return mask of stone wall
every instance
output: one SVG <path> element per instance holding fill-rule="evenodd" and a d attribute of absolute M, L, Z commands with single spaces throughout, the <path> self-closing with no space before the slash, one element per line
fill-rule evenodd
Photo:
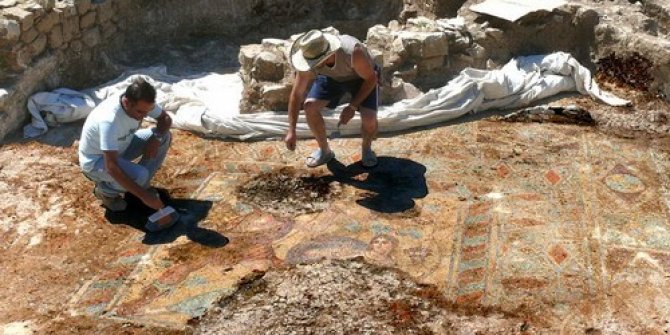
<path fill-rule="evenodd" d="M 557 51 L 568 51 L 593 70 L 593 61 L 610 53 L 622 54 L 636 49 L 653 60 L 654 89 L 670 96 L 670 77 L 667 35 L 670 30 L 668 6 L 661 0 L 653 0 L 632 4 L 627 0 L 609 0 L 617 6 L 588 7 L 598 0 L 574 0 L 571 4 L 551 13 L 535 13 L 513 23 L 471 12 L 467 8 L 479 0 L 232 0 L 0 0 L 0 139 L 24 124 L 28 117 L 26 99 L 35 92 L 64 86 L 79 89 L 97 85 L 118 75 L 127 67 L 147 66 L 140 54 L 170 54 L 166 47 L 196 38 L 223 37 L 233 46 L 264 41 L 259 45 L 247 45 L 240 49 L 241 72 L 247 87 L 242 105 L 245 112 L 285 109 L 293 73 L 285 58 L 290 36 L 310 29 L 330 26 L 367 42 L 378 63 L 383 66 L 382 101 L 389 103 L 417 93 L 417 87 L 423 90 L 443 85 L 448 79 L 465 67 L 492 68 L 503 64 L 514 56 Z M 458 13 L 466 20 L 464 31 L 445 28 L 443 17 L 451 17 Z M 636 27 L 635 33 L 630 33 L 626 27 Z"/>
<path fill-rule="evenodd" d="M 1 0 L 0 5 L 0 139 L 23 124 L 27 118 L 26 106 L 27 98 L 36 91 L 63 86 L 75 87 L 98 82 L 97 78 L 108 78 L 112 71 L 110 66 L 104 66 L 104 49 L 123 43 L 119 38 L 119 22 L 115 14 L 118 9 L 131 1 L 92 0 L 60 1 L 49 0 L 31 1 Z"/>
<path fill-rule="evenodd" d="M 403 12 L 401 14 L 400 18 L 403 22 L 410 18 L 413 18 L 421 16 L 432 19 L 441 18 L 448 18 L 455 17 L 458 11 L 466 0 L 405 0 Z"/>
<path fill-rule="evenodd" d="M 465 30 L 454 28 L 448 20 L 431 20 L 423 17 L 409 19 L 404 26 L 394 20 L 387 25 L 376 25 L 368 30 L 365 42 L 376 63 L 382 67 L 381 95 L 381 104 L 388 104 L 420 94 L 418 87 L 425 89 L 444 85 L 450 76 L 464 67 L 474 65 L 475 59 L 469 55 L 471 40 Z M 240 106 L 242 113 L 251 113 L 269 110 L 287 110 L 289 93 L 292 89 L 294 73 L 288 61 L 288 55 L 291 44 L 298 35 L 287 40 L 275 39 L 264 39 L 261 44 L 254 44 L 242 46 L 239 59 L 241 65 L 240 72 L 245 88 Z M 466 56 L 469 62 L 451 64 L 450 59 L 459 59 Z M 331 27 L 323 29 L 337 35 L 341 32 Z"/>
<path fill-rule="evenodd" d="M 252 0 L 245 1 L 232 0 L 164 0 L 160 1 L 135 1 L 135 11 L 145 15 L 133 15 L 130 19 L 130 25 L 142 27 L 143 33 L 153 39 L 163 39 L 167 37 L 179 39 L 194 35 L 204 35 L 225 36 L 238 43 L 246 43 L 266 37 L 284 38 L 304 30 L 324 26 L 335 26 L 343 32 L 364 38 L 367 28 L 375 24 L 387 22 L 397 17 L 403 8 L 402 0 Z"/>
<path fill-rule="evenodd" d="M 529 15 L 514 23 L 470 12 L 466 8 L 461 9 L 461 19 L 431 19 L 426 17 L 406 18 L 406 22 L 392 20 L 388 25 L 377 25 L 370 28 L 364 40 L 378 64 L 382 66 L 381 98 L 383 104 L 389 104 L 416 95 L 417 88 L 423 91 L 445 85 L 452 77 L 467 67 L 492 69 L 503 65 L 516 56 L 564 51 L 570 53 L 587 66 L 593 65 L 590 55 L 595 44 L 595 28 L 599 21 L 599 15 L 595 10 L 579 5 L 569 5 L 553 12 L 540 12 Z M 243 46 L 240 53 L 241 73 L 246 88 L 241 103 L 243 113 L 251 113 L 266 110 L 286 110 L 288 105 L 288 93 L 292 89 L 293 76 L 286 56 L 292 40 L 265 40 L 262 44 Z M 435 1 L 423 1 L 431 7 L 440 4 Z"/>

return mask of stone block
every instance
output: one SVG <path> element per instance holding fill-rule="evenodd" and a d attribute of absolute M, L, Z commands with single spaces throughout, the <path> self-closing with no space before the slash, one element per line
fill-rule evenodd
<path fill-rule="evenodd" d="M 116 25 L 110 21 L 107 22 L 101 26 L 102 37 L 106 40 L 113 35 L 118 31 L 118 29 Z"/>
<path fill-rule="evenodd" d="M 50 47 L 56 49 L 54 48 L 58 48 L 64 44 L 63 34 L 61 25 L 55 25 L 51 30 L 49 33 L 48 38 L 48 42 Z"/>
<path fill-rule="evenodd" d="M 31 43 L 39 34 L 38 30 L 34 27 L 26 31 L 21 34 L 21 41 L 28 44 L 29 43 Z"/>
<path fill-rule="evenodd" d="M 86 31 L 82 34 L 82 41 L 85 45 L 89 47 L 93 47 L 101 43 L 101 35 L 100 31 L 98 27 L 93 28 Z"/>
<path fill-rule="evenodd" d="M 71 50 L 75 52 L 79 53 L 83 51 L 83 44 L 81 41 L 77 40 L 73 41 L 72 42 L 70 45 Z"/>
<path fill-rule="evenodd" d="M 96 20 L 96 13 L 95 11 L 91 11 L 80 18 L 80 28 L 81 30 L 85 30 L 91 27 L 95 24 Z"/>
<path fill-rule="evenodd" d="M 290 93 L 292 89 L 292 85 L 273 84 L 275 85 L 266 85 L 261 88 L 261 103 L 264 108 L 268 110 L 288 110 L 288 101 Z"/>
<path fill-rule="evenodd" d="M 76 16 L 78 15 L 76 6 L 73 3 L 69 2 L 61 1 L 57 1 L 56 4 L 55 9 L 60 11 L 61 12 L 62 12 L 63 17 L 71 17 Z"/>
<path fill-rule="evenodd" d="M 382 51 L 378 50 L 370 49 L 372 50 L 369 50 L 374 62 L 379 65 L 383 65 L 384 63 L 384 55 Z"/>
<path fill-rule="evenodd" d="M 30 45 L 30 49 L 33 57 L 35 57 L 43 53 L 46 48 L 48 40 L 47 35 L 45 34 L 40 34 Z"/>
<path fill-rule="evenodd" d="M 429 58 L 448 55 L 448 37 L 442 32 L 415 32 L 403 31 L 398 35 L 404 47 L 407 51 L 410 57 L 417 59 Z"/>
<path fill-rule="evenodd" d="M 18 40 L 21 34 L 21 31 L 19 23 L 17 21 L 13 20 L 0 19 L 0 40 L 4 40 L 10 42 L 14 42 Z"/>
<path fill-rule="evenodd" d="M 401 79 L 405 82 L 410 82 L 415 80 L 418 75 L 418 66 L 413 64 L 408 64 L 403 68 L 398 70 L 393 73 L 393 76 Z"/>
<path fill-rule="evenodd" d="M 44 10 L 48 12 L 52 10 L 55 6 L 55 4 L 56 0 L 40 0 L 40 4 L 44 9 Z"/>
<path fill-rule="evenodd" d="M 404 63 L 407 56 L 407 52 L 404 47 L 401 39 L 397 38 L 392 42 L 388 52 L 384 52 L 384 64 L 383 62 L 384 67 L 395 68 L 400 67 Z"/>
<path fill-rule="evenodd" d="M 254 78 L 260 81 L 274 81 L 272 82 L 280 81 L 284 76 L 285 67 L 284 64 L 284 59 L 275 53 L 267 51 L 263 51 L 256 56 L 253 63 L 253 67 L 251 72 L 253 77 Z"/>
<path fill-rule="evenodd" d="M 69 17 L 63 20 L 62 28 L 63 38 L 64 42 L 68 42 L 80 36 L 79 23 L 79 16 L 72 16 L 74 17 Z"/>
<path fill-rule="evenodd" d="M 263 48 L 261 44 L 250 44 L 241 46 L 240 51 L 238 55 L 238 59 L 240 64 L 243 71 L 250 72 L 253 67 L 254 60 L 258 54 L 262 52 Z"/>
<path fill-rule="evenodd" d="M 29 29 L 33 26 L 35 14 L 32 13 L 26 10 L 22 9 L 18 7 L 9 8 L 2 10 L 5 17 L 15 20 L 19 22 L 21 27 L 21 30 L 25 31 Z"/>
<path fill-rule="evenodd" d="M 37 22 L 36 26 L 39 32 L 46 33 L 50 31 L 53 27 L 55 25 L 59 23 L 61 18 L 61 11 L 51 11 L 44 16 Z"/>
<path fill-rule="evenodd" d="M 82 15 L 88 12 L 91 8 L 91 0 L 78 0 L 76 4 L 77 10 L 80 15 Z"/>
<path fill-rule="evenodd" d="M 115 14 L 116 14 L 114 18 L 121 16 L 128 16 L 133 14 L 134 12 L 134 7 L 133 5 L 135 4 L 136 0 L 115 0 L 114 3 Z"/>
<path fill-rule="evenodd" d="M 285 40 L 273 38 L 267 38 L 262 40 L 262 45 L 264 50 L 276 52 L 283 53 L 285 57 L 288 57 L 288 53 L 290 52 L 291 43 Z"/>
<path fill-rule="evenodd" d="M 32 54 L 30 48 L 21 43 L 14 46 L 11 52 L 7 58 L 7 64 L 12 70 L 16 71 L 20 71 L 24 70 L 28 67 L 32 60 Z"/>
<path fill-rule="evenodd" d="M 435 56 L 437 57 L 426 58 L 422 60 L 417 64 L 419 73 L 424 73 L 439 69 L 444 67 L 445 60 L 445 56 Z"/>
<path fill-rule="evenodd" d="M 375 49 L 384 50 L 392 43 L 394 38 L 390 29 L 382 25 L 375 25 L 368 30 L 366 40 L 365 42 L 369 49 Z"/>
<path fill-rule="evenodd" d="M 0 0 L 0 9 L 6 8 L 13 7 L 17 4 L 17 1 L 15 0 Z"/>
<path fill-rule="evenodd" d="M 114 13 L 114 9 L 112 5 L 112 1 L 110 0 L 106 0 L 102 2 L 99 2 L 101 3 L 95 5 L 97 14 L 97 23 L 100 24 L 104 23 L 108 21 L 113 17 Z"/>
<path fill-rule="evenodd" d="M 37 2 L 26 2 L 18 6 L 20 8 L 30 12 L 34 14 L 34 20 L 37 21 L 38 19 L 46 14 L 46 6 L 48 6 L 49 2 L 55 2 L 55 0 L 33 0 Z"/>

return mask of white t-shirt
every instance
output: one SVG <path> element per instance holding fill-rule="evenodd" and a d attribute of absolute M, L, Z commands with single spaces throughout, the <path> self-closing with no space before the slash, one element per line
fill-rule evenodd
<path fill-rule="evenodd" d="M 130 143 L 135 132 L 139 129 L 141 122 L 128 116 L 121 106 L 120 99 L 121 95 L 115 95 L 105 100 L 92 111 L 87 118 L 83 127 L 79 145 L 79 155 L 80 167 L 86 172 L 92 171 L 97 161 L 103 158 L 103 151 L 117 151 L 120 155 L 126 150 Z M 156 104 L 154 108 L 149 114 L 150 117 L 157 118 L 161 115 L 162 109 Z"/>

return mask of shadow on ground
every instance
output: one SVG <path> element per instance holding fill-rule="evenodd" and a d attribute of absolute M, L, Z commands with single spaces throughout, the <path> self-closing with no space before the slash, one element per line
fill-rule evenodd
<path fill-rule="evenodd" d="M 105 217 L 111 224 L 124 224 L 147 233 L 141 243 L 152 245 L 171 243 L 181 236 L 186 236 L 189 240 L 207 247 L 218 248 L 227 245 L 229 241 L 228 238 L 215 231 L 209 229 L 198 227 L 198 223 L 202 220 L 207 217 L 208 213 L 212 206 L 212 202 L 190 199 L 174 199 L 170 197 L 166 190 L 158 189 L 161 198 L 165 204 L 173 207 L 180 215 L 179 221 L 172 227 L 163 231 L 153 233 L 147 231 L 144 227 L 149 216 L 153 214 L 154 210 L 146 206 L 137 198 L 131 194 L 127 193 L 125 198 L 128 204 L 127 210 L 120 212 L 113 212 L 106 210 Z"/>
<path fill-rule="evenodd" d="M 333 175 L 331 180 L 371 192 L 356 201 L 360 206 L 382 213 L 398 213 L 414 208 L 416 199 L 423 198 L 429 194 L 426 182 L 425 174 L 427 170 L 425 166 L 412 160 L 390 157 L 379 157 L 377 166 L 370 168 L 363 167 L 360 162 L 346 166 L 336 159 L 331 160 L 327 166 Z"/>

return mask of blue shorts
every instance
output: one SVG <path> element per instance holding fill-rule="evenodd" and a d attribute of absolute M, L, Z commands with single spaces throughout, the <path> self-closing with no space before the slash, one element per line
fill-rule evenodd
<path fill-rule="evenodd" d="M 357 94 L 364 81 L 363 79 L 355 79 L 343 82 L 339 82 L 325 75 L 318 75 L 314 81 L 308 94 L 306 99 L 324 100 L 329 101 L 328 108 L 334 108 L 338 106 L 343 95 L 348 92 L 353 97 Z M 378 108 L 379 82 L 376 87 L 366 98 L 361 104 L 361 107 L 377 111 Z M 375 70 L 379 73 L 377 66 L 375 66 Z"/>

